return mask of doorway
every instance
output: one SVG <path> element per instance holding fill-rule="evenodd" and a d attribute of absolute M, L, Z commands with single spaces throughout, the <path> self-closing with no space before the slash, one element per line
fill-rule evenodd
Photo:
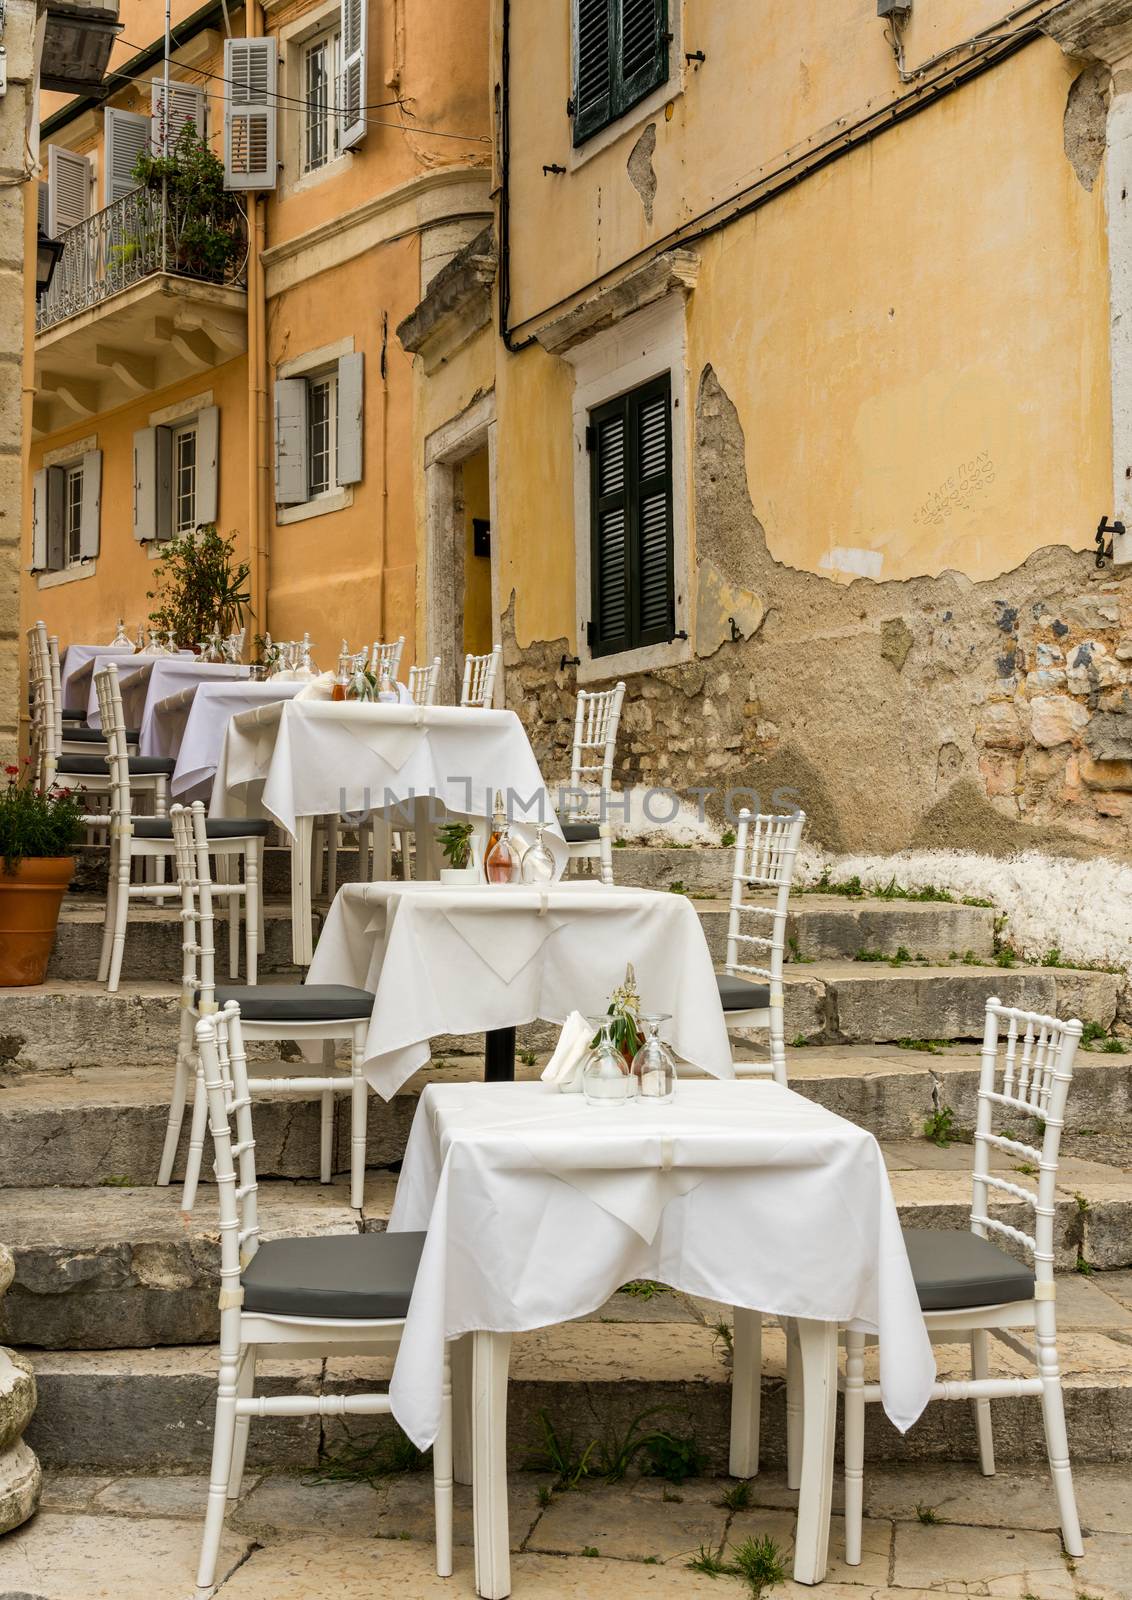
<path fill-rule="evenodd" d="M 492 545 L 492 526 L 495 510 L 495 435 L 494 394 L 482 397 L 459 416 L 428 437 L 425 454 L 428 531 L 426 562 L 426 659 L 441 657 L 438 702 L 451 704 L 458 701 L 466 653 L 485 654 L 500 643 L 497 566 Z M 496 703 L 502 703 L 502 672 L 496 676 Z"/>

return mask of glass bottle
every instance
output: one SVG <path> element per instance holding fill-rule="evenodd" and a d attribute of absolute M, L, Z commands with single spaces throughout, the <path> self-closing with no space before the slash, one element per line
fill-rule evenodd
<path fill-rule="evenodd" d="M 612 1017 L 590 1018 L 595 1028 L 595 1034 L 582 1067 L 582 1089 L 588 1104 L 596 1106 L 619 1106 L 627 1104 L 633 1096 L 634 1084 L 633 1076 L 612 1036 Z"/>
<path fill-rule="evenodd" d="M 501 794 L 497 791 L 492 833 L 484 859 L 484 872 L 488 884 L 509 884 L 517 880 L 519 867 L 518 856 L 511 838 L 510 826 L 503 807 Z"/>
<path fill-rule="evenodd" d="M 536 824 L 536 839 L 523 854 L 521 865 L 521 875 L 523 883 L 540 884 L 553 882 L 555 877 L 555 861 L 544 840 L 544 824 Z"/>
<path fill-rule="evenodd" d="M 110 643 L 111 648 L 127 650 L 134 647 L 126 631 L 123 618 L 118 618 L 117 627 L 115 636 Z"/>
<path fill-rule="evenodd" d="M 380 671 L 379 684 L 377 698 L 380 703 L 394 704 L 398 702 L 399 697 L 388 669 L 387 665 L 383 664 Z"/>
<path fill-rule="evenodd" d="M 334 683 L 332 687 L 332 701 L 346 701 L 350 677 L 350 658 L 347 641 L 343 639 L 337 665 Z"/>
<path fill-rule="evenodd" d="M 671 1014 L 641 1014 L 640 1020 L 645 1032 L 645 1038 L 632 1063 L 632 1073 L 638 1099 L 652 1103 L 668 1103 L 673 1098 L 677 1073 L 674 1058 L 669 1048 L 659 1037 L 659 1029 Z"/>

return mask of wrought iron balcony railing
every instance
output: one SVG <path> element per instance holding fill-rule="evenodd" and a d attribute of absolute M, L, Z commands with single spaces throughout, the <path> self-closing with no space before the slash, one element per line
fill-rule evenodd
<path fill-rule="evenodd" d="M 60 235 L 64 248 L 49 288 L 37 303 L 36 328 L 39 333 L 98 305 L 144 278 L 161 273 L 212 283 L 243 287 L 247 255 L 244 219 L 233 222 L 231 214 L 213 216 L 197 200 L 177 201 L 163 180 L 160 186 L 137 188 Z"/>

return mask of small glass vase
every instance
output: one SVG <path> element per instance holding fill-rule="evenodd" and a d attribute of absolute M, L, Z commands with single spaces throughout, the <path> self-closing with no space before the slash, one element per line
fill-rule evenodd
<path fill-rule="evenodd" d="M 644 1041 L 633 1059 L 632 1074 L 638 1099 L 653 1104 L 669 1103 L 673 1099 L 677 1075 L 674 1057 L 668 1047 L 659 1037 L 659 1029 L 670 1018 L 670 1014 L 641 1014 L 640 1021 L 645 1031 Z"/>
<path fill-rule="evenodd" d="M 582 1069 L 582 1088 L 587 1104 L 601 1107 L 626 1105 L 634 1096 L 634 1078 L 622 1054 L 614 1042 L 611 1031 L 613 1018 L 607 1015 L 589 1019 L 596 1032 Z"/>
<path fill-rule="evenodd" d="M 523 855 L 521 865 L 521 873 L 523 884 L 544 884 L 553 883 L 555 876 L 555 861 L 544 840 L 544 825 L 538 824 L 536 828 L 536 838 Z"/>

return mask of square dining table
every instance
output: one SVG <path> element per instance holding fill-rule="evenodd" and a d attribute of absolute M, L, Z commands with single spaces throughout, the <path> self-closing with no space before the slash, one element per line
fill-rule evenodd
<path fill-rule="evenodd" d="M 418 1102 L 389 1223 L 390 1230 L 427 1233 L 389 1389 L 394 1417 L 419 1448 L 432 1444 L 439 1424 L 445 1343 L 452 1344 L 457 1476 L 473 1483 L 476 1589 L 487 1600 L 501 1600 L 511 1592 L 506 1475 L 506 1393 L 511 1335 L 592 1314 L 625 1282 L 646 1278 L 736 1308 L 736 1332 L 744 1309 L 794 1320 L 799 1339 L 804 1393 L 803 1441 L 794 1578 L 810 1585 L 825 1577 L 831 1507 L 839 1324 L 879 1334 L 881 1399 L 891 1421 L 905 1431 L 930 1398 L 936 1370 L 882 1156 L 873 1135 L 787 1088 L 767 1081 L 679 1082 L 673 1102 L 594 1106 L 545 1084 L 428 1084 Z M 758 1347 L 736 1338 L 732 1430 L 758 1426 Z"/>
<path fill-rule="evenodd" d="M 169 786 L 172 797 L 183 804 L 208 798 L 219 762 L 228 720 L 242 711 L 295 698 L 307 685 L 302 681 L 275 679 L 256 681 L 244 679 L 190 683 L 154 705 L 145 754 L 175 758 L 176 766 Z"/>
<path fill-rule="evenodd" d="M 87 711 L 94 666 L 105 659 L 132 661 L 136 653 L 131 646 L 74 644 L 67 645 L 62 654 L 60 665 L 60 696 L 61 708 L 66 711 Z"/>

